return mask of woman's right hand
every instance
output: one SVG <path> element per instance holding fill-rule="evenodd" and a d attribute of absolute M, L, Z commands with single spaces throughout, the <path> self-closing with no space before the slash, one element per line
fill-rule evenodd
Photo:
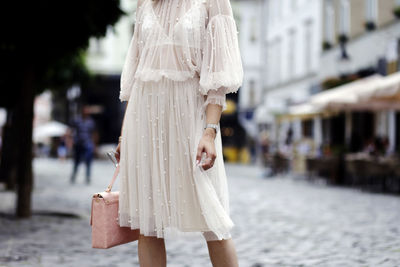
<path fill-rule="evenodd" d="M 121 148 L 120 150 L 121 144 L 121 142 L 119 142 L 117 147 L 116 150 L 115 156 L 119 164 L 120 158 L 120 152 Z"/>

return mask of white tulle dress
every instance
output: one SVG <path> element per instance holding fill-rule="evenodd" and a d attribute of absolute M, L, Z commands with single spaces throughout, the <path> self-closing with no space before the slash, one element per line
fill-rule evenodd
<path fill-rule="evenodd" d="M 119 224 L 140 230 L 143 235 L 164 238 L 191 237 L 202 234 L 207 241 L 227 239 L 231 238 L 231 229 L 234 225 L 229 214 L 229 200 L 227 182 L 222 152 L 221 135 L 219 131 L 215 140 L 217 156 L 213 167 L 205 171 L 196 165 L 196 151 L 206 123 L 205 109 L 208 103 L 219 104 L 226 110 L 225 94 L 236 93 L 242 83 L 243 77 L 242 63 L 237 36 L 238 32 L 229 0 L 139 0 L 135 16 L 136 20 L 134 31 L 121 76 L 120 100 L 129 102 L 123 119 L 120 163 L 120 175 Z"/>

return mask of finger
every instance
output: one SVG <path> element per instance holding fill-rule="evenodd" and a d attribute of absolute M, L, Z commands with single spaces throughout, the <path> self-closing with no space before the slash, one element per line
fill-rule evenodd
<path fill-rule="evenodd" d="M 214 160 L 217 156 L 215 153 L 215 152 L 212 148 L 208 147 L 206 150 L 207 156 L 207 158 L 210 158 Z"/>
<path fill-rule="evenodd" d="M 212 167 L 213 165 L 213 160 L 210 158 L 208 156 L 205 160 L 205 163 L 202 165 L 203 169 L 207 170 L 208 169 Z"/>
<path fill-rule="evenodd" d="M 202 167 L 204 170 L 208 170 L 211 166 L 210 167 L 209 163 L 206 163 L 202 165 Z"/>
<path fill-rule="evenodd" d="M 211 169 L 209 168 L 213 167 L 213 164 L 211 163 L 207 163 L 203 165 L 203 169 L 206 170 Z"/>
<path fill-rule="evenodd" d="M 199 163 L 201 159 L 201 156 L 203 151 L 203 147 L 200 143 L 197 150 L 196 158 L 196 162 Z"/>
<path fill-rule="evenodd" d="M 209 155 L 209 156 L 212 160 L 213 162 L 216 158 L 216 153 L 215 152 L 211 152 Z"/>

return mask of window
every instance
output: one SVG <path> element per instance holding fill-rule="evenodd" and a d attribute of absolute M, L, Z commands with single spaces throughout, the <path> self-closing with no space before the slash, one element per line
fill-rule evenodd
<path fill-rule="evenodd" d="M 282 41 L 280 37 L 276 39 L 275 46 L 274 56 L 275 60 L 274 59 L 275 64 L 274 69 L 275 74 L 274 77 L 276 78 L 276 82 L 277 84 L 280 83 L 281 79 L 281 59 L 282 59 L 281 55 L 282 47 L 281 49 Z"/>
<path fill-rule="evenodd" d="M 325 35 L 324 37 L 326 42 L 330 44 L 333 44 L 334 42 L 334 37 L 335 13 L 332 0 L 328 0 L 326 1 L 325 12 Z"/>
<path fill-rule="evenodd" d="M 291 29 L 289 30 L 288 43 L 288 69 L 289 79 L 293 77 L 295 73 L 295 63 L 296 65 L 295 57 L 295 53 L 296 37 L 296 33 L 295 29 Z"/>
<path fill-rule="evenodd" d="M 377 11 L 377 0 L 365 0 L 366 2 L 366 22 L 369 23 L 376 23 L 378 14 Z"/>
<path fill-rule="evenodd" d="M 279 24 L 279 20 L 282 18 L 283 12 L 283 1 L 276 1 L 276 9 L 277 17 L 277 21 Z"/>
<path fill-rule="evenodd" d="M 257 19 L 254 15 L 250 20 L 250 31 L 249 29 L 250 35 L 250 42 L 256 42 L 257 40 Z"/>
<path fill-rule="evenodd" d="M 249 105 L 252 107 L 256 106 L 255 91 L 255 82 L 254 80 L 250 80 L 249 83 Z"/>
<path fill-rule="evenodd" d="M 281 39 L 280 37 L 276 37 L 269 42 L 268 47 L 267 71 L 268 75 L 268 79 L 267 79 L 270 86 L 274 86 L 278 84 L 279 84 L 280 80 L 281 72 L 281 58 L 282 60 L 281 53 Z"/>
<path fill-rule="evenodd" d="M 340 35 L 343 35 L 348 37 L 350 33 L 350 5 L 348 0 L 341 0 L 340 5 L 340 26 L 339 31 Z"/>
<path fill-rule="evenodd" d="M 266 61 L 267 67 L 267 82 L 268 86 L 272 86 L 275 82 L 275 76 L 274 78 L 275 72 L 275 45 L 276 45 L 274 40 L 272 40 L 268 42 L 267 51 L 267 57 Z"/>
<path fill-rule="evenodd" d="M 269 4 L 270 20 L 272 22 L 271 25 L 272 25 L 276 24 L 278 20 L 277 15 L 277 10 L 278 10 L 277 6 L 278 2 L 273 0 L 268 2 Z"/>
<path fill-rule="evenodd" d="M 305 73 L 307 74 L 311 71 L 312 63 L 313 40 L 313 21 L 310 19 L 305 22 L 304 38 L 304 42 L 305 54 L 304 52 Z"/>
<path fill-rule="evenodd" d="M 294 12 L 296 11 L 297 5 L 298 3 L 297 2 L 299 1 L 295 0 L 290 0 L 291 6 L 291 11 Z"/>

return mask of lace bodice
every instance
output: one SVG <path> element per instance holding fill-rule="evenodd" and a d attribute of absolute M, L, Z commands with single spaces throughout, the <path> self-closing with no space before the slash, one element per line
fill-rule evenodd
<path fill-rule="evenodd" d="M 226 107 L 226 93 L 237 92 L 243 81 L 243 70 L 237 35 L 237 29 L 232 10 L 229 0 L 139 0 L 135 16 L 135 29 L 128 50 L 121 76 L 120 101 L 128 101 L 134 82 L 138 80 L 145 81 L 158 81 L 163 77 L 176 81 L 184 81 L 195 76 L 199 77 L 199 89 L 202 94 L 208 96 L 205 104 L 212 103 L 222 105 L 224 111 Z"/>

